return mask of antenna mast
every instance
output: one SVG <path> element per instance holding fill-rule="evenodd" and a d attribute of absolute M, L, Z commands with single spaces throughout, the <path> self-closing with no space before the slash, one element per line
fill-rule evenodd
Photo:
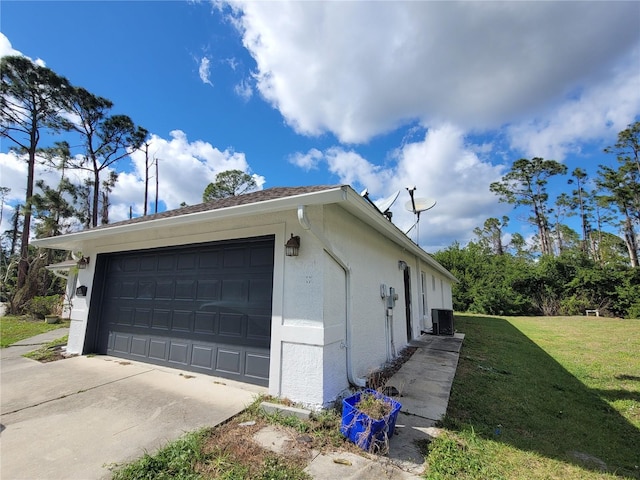
<path fill-rule="evenodd" d="M 414 193 L 417 187 L 413 186 L 414 187 L 408 187 L 406 188 L 409 193 L 411 200 L 405 204 L 405 208 L 410 211 L 413 212 L 416 217 L 416 221 L 414 224 L 406 233 L 407 235 L 415 226 L 416 230 L 416 239 L 415 243 L 419 246 L 419 226 L 420 216 L 421 212 L 428 210 L 432 208 L 436 205 L 436 200 L 432 199 L 414 198 Z"/>

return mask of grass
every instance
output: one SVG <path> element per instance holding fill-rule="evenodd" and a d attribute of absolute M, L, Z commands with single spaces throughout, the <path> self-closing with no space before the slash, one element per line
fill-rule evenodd
<path fill-rule="evenodd" d="M 311 449 L 340 448 L 356 451 L 357 447 L 349 444 L 339 432 L 341 416 L 337 410 L 327 410 L 314 415 L 308 420 L 281 414 L 267 414 L 259 407 L 262 401 L 278 402 L 274 398 L 259 397 L 242 413 L 217 427 L 189 433 L 176 441 L 170 443 L 153 455 L 147 454 L 132 463 L 115 467 L 112 480 L 165 479 L 285 480 L 311 480 L 304 470 L 311 458 Z M 275 455 L 250 440 L 256 432 L 269 425 L 276 425 L 287 430 L 293 440 L 288 446 L 286 455 Z"/>
<path fill-rule="evenodd" d="M 48 343 L 33 351 L 25 354 L 22 356 L 44 363 L 59 360 L 64 358 L 60 347 L 66 345 L 68 340 L 68 335 L 65 335 Z"/>
<path fill-rule="evenodd" d="M 504 318 L 481 316 L 456 316 L 456 329 L 466 334 L 453 387 L 447 416 L 444 420 L 445 435 L 430 446 L 428 478 L 591 479 L 627 477 L 640 479 L 640 325 L 640 321 L 577 317 Z M 458 470 L 461 455 L 469 460 L 464 465 L 474 465 L 471 473 Z M 460 473 L 443 475 L 443 471 Z"/>
<path fill-rule="evenodd" d="M 447 414 L 440 425 L 443 433 L 434 441 L 420 445 L 426 455 L 427 465 L 423 478 L 430 480 L 520 480 L 539 479 L 586 480 L 640 478 L 640 321 L 577 317 L 512 318 L 469 315 L 456 315 L 456 329 L 466 334 L 463 345 Z M 151 478 L 208 479 L 307 479 L 303 470 L 309 459 L 298 442 L 289 455 L 279 456 L 265 451 L 249 440 L 254 433 L 268 424 L 275 424 L 292 432 L 293 438 L 308 437 L 308 449 L 335 449 L 362 452 L 339 433 L 341 413 L 330 409 L 307 421 L 280 415 L 265 415 L 259 408 L 260 398 L 243 413 L 218 427 L 190 434 L 153 455 L 147 455 L 132 464 L 120 467 L 113 476 L 115 480 Z"/>
<path fill-rule="evenodd" d="M 8 316 L 4 316 L 0 318 L 0 348 L 4 348 L 14 343 L 36 335 L 67 326 L 69 326 L 69 321 L 63 321 L 57 324 L 48 324 L 41 320 L 34 320 L 27 317 Z"/>

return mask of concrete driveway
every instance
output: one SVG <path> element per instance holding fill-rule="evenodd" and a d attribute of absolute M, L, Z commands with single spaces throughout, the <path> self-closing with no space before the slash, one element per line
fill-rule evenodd
<path fill-rule="evenodd" d="M 213 377 L 105 356 L 76 357 L 45 364 L 22 358 L 16 348 L 2 349 L 0 386 L 1 390 L 0 476 L 3 480 L 24 479 L 89 479 L 110 478 L 110 466 L 134 459 L 146 452 L 150 452 L 189 431 L 218 424 L 243 410 L 258 394 L 267 392 L 265 388 Z"/>

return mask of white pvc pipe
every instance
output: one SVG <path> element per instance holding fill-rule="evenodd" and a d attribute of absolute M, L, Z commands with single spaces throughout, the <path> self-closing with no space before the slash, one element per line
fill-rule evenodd
<path fill-rule="evenodd" d="M 324 251 L 343 269 L 345 276 L 345 298 L 346 302 L 345 323 L 345 340 L 346 352 L 347 376 L 349 383 L 358 387 L 366 387 L 366 379 L 357 377 L 353 371 L 353 365 L 351 356 L 352 344 L 351 321 L 351 270 L 347 263 L 341 259 L 333 249 L 328 241 L 322 232 L 318 232 L 311 224 L 306 214 L 306 205 L 299 205 L 297 211 L 298 221 L 303 228 L 311 233 L 322 243 Z"/>

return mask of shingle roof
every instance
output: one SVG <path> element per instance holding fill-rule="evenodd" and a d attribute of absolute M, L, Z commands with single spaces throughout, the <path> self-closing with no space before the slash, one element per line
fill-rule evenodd
<path fill-rule="evenodd" d="M 115 226 L 132 224 L 159 219 L 175 217 L 188 214 L 220 209 L 230 207 L 262 202 L 275 199 L 289 197 L 327 190 L 338 187 L 339 185 L 328 186 L 326 185 L 286 187 L 275 187 L 203 203 L 166 211 L 151 215 L 136 217 L 128 220 L 97 226 L 93 230 Z"/>

